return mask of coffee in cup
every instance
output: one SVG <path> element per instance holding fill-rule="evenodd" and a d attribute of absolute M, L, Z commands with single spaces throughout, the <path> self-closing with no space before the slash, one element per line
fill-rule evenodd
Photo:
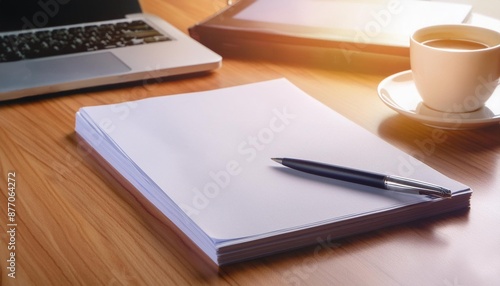
<path fill-rule="evenodd" d="M 462 24 L 455 25 L 441 25 L 422 28 L 413 33 L 410 40 L 410 57 L 413 79 L 425 105 L 432 109 L 444 112 L 470 112 L 481 108 L 493 93 L 498 84 L 500 75 L 500 33 L 485 28 Z"/>

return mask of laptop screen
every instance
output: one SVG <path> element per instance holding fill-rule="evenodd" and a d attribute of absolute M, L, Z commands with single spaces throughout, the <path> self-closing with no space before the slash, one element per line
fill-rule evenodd
<path fill-rule="evenodd" d="M 0 32 L 31 29 L 83 23 L 116 19 L 123 18 L 125 14 L 140 13 L 141 11 L 138 0 L 0 0 Z"/>

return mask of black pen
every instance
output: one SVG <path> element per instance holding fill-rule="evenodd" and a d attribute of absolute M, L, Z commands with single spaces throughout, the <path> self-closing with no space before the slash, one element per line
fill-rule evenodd
<path fill-rule="evenodd" d="M 304 160 L 287 158 L 273 158 L 271 159 L 287 167 L 300 171 L 320 176 L 359 184 L 397 192 L 412 194 L 436 196 L 442 198 L 451 198 L 452 195 L 450 190 L 437 185 L 412 179 L 397 176 L 380 174 L 359 170 L 338 166 Z"/>

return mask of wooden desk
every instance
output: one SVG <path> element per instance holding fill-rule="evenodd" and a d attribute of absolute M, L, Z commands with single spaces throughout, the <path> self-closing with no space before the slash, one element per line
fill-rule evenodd
<path fill-rule="evenodd" d="M 176 77 L 114 87 L 72 92 L 64 96 L 51 96 L 0 104 L 0 227 L 1 231 L 0 262 L 2 285 L 192 285 L 205 284 L 228 285 L 493 285 L 500 280 L 500 126 L 468 131 L 444 131 L 445 140 L 433 140 L 435 130 L 397 115 L 378 99 L 376 88 L 381 80 L 394 72 L 409 69 L 408 59 L 362 58 L 349 64 L 331 64 L 324 67 L 239 58 L 225 58 L 222 68 L 212 73 Z M 146 97 L 211 89 L 271 79 L 284 76 L 308 93 L 367 129 L 453 178 L 474 188 L 470 211 L 416 222 L 377 231 L 218 269 L 202 261 L 178 235 L 153 211 L 144 206 L 90 157 L 87 149 L 76 141 L 74 130 L 75 112 L 82 106 L 126 101 Z M 216 12 L 225 5 L 225 1 L 207 0 L 176 1 L 172 0 L 143 0 L 145 10 L 160 15 L 182 30 Z M 8 278 L 9 243 L 13 241 L 8 220 L 7 203 L 10 196 L 7 190 L 9 172 L 15 172 L 15 253 L 16 279 Z"/>

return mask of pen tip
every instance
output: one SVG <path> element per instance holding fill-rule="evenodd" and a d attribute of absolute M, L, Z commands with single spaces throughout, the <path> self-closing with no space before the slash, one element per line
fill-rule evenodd
<path fill-rule="evenodd" d="M 282 164 L 282 159 L 280 158 L 271 158 L 272 160 L 280 164 Z"/>

